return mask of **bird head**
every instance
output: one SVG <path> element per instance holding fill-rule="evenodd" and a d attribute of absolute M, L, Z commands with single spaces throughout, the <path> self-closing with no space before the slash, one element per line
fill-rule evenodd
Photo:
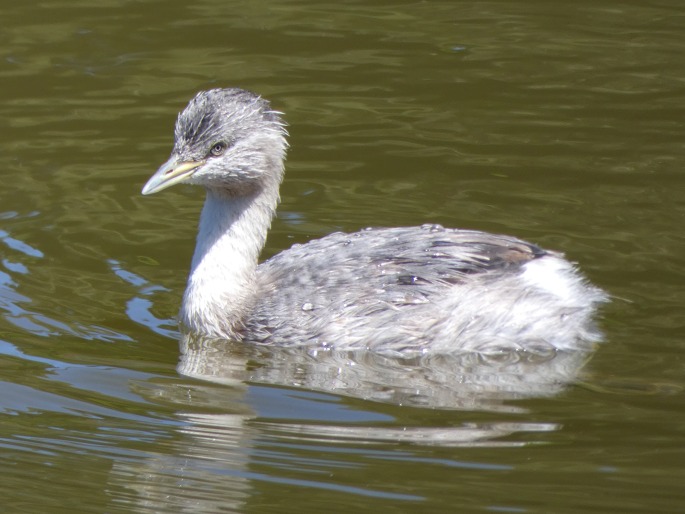
<path fill-rule="evenodd" d="M 287 144 L 285 138 L 287 134 L 279 112 L 271 110 L 269 102 L 250 92 L 235 88 L 231 89 L 214 89 L 198 93 L 178 116 L 176 123 L 174 146 L 170 157 L 146 183 L 141 192 L 146 196 L 180 183 L 201 185 L 207 188 L 223 191 L 231 195 L 243 195 L 259 189 L 266 181 L 275 179 L 280 183 Z"/>

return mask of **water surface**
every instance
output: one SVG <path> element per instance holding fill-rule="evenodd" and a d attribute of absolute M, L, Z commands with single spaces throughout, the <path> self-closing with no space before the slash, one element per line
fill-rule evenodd
<path fill-rule="evenodd" d="M 53 2 L 0 8 L 4 28 L 0 36 L 0 111 L 2 187 L 0 191 L 0 320 L 2 496 L 6 512 L 484 512 L 675 512 L 684 505 L 683 327 L 685 323 L 684 220 L 685 8 L 678 2 L 396 2 L 203 2 Z M 174 318 L 184 288 L 202 192 L 181 186 L 147 199 L 139 189 L 170 153 L 174 116 L 198 89 L 234 85 L 259 91 L 287 116 L 291 146 L 280 208 L 264 256 L 333 231 L 428 222 L 512 234 L 563 252 L 614 299 L 599 319 L 607 340 L 592 354 L 389 361 L 369 355 L 268 351 L 179 339 Z"/>

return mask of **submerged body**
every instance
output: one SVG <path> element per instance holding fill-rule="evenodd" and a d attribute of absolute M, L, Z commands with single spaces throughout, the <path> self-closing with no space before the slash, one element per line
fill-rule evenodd
<path fill-rule="evenodd" d="M 177 119 L 173 155 L 147 183 L 142 193 L 151 194 L 179 182 L 202 185 L 208 190 L 191 269 L 179 319 L 191 331 L 217 337 L 281 346 L 307 345 L 343 349 L 362 349 L 406 355 L 429 352 L 573 349 L 584 348 L 599 338 L 591 320 L 597 304 L 605 300 L 604 293 L 585 282 L 572 265 L 558 254 L 514 238 L 472 231 L 449 229 L 436 225 L 366 230 L 352 234 L 335 233 L 304 245 L 297 245 L 258 265 L 258 258 L 276 208 L 286 149 L 285 132 L 279 113 L 270 110 L 268 102 L 251 93 L 236 88 L 199 93 Z"/>

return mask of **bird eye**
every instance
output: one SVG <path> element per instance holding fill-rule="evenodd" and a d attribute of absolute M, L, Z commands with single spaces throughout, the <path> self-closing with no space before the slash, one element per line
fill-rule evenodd
<path fill-rule="evenodd" d="M 226 143 L 222 142 L 216 142 L 210 151 L 211 155 L 215 156 L 219 156 L 224 153 L 224 152 L 226 148 Z"/>

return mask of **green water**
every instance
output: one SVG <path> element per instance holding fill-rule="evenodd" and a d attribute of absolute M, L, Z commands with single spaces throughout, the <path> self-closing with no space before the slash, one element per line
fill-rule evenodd
<path fill-rule="evenodd" d="M 680 2 L 341 2 L 34 2 L 0 7 L 0 135 L 0 381 L 0 488 L 3 512 L 526 512 L 677 512 L 685 509 L 684 431 L 685 215 L 685 6 Z M 607 340 L 592 354 L 542 362 L 386 362 L 367 356 L 329 356 L 256 351 L 238 346 L 207 348 L 190 341 L 181 360 L 174 318 L 185 284 L 202 192 L 181 186 L 150 198 L 140 196 L 141 186 L 170 153 L 175 115 L 198 89 L 235 85 L 260 92 L 286 115 L 291 145 L 281 203 L 264 255 L 333 231 L 431 222 L 515 235 L 563 252 L 614 299 L 599 319 Z"/>

